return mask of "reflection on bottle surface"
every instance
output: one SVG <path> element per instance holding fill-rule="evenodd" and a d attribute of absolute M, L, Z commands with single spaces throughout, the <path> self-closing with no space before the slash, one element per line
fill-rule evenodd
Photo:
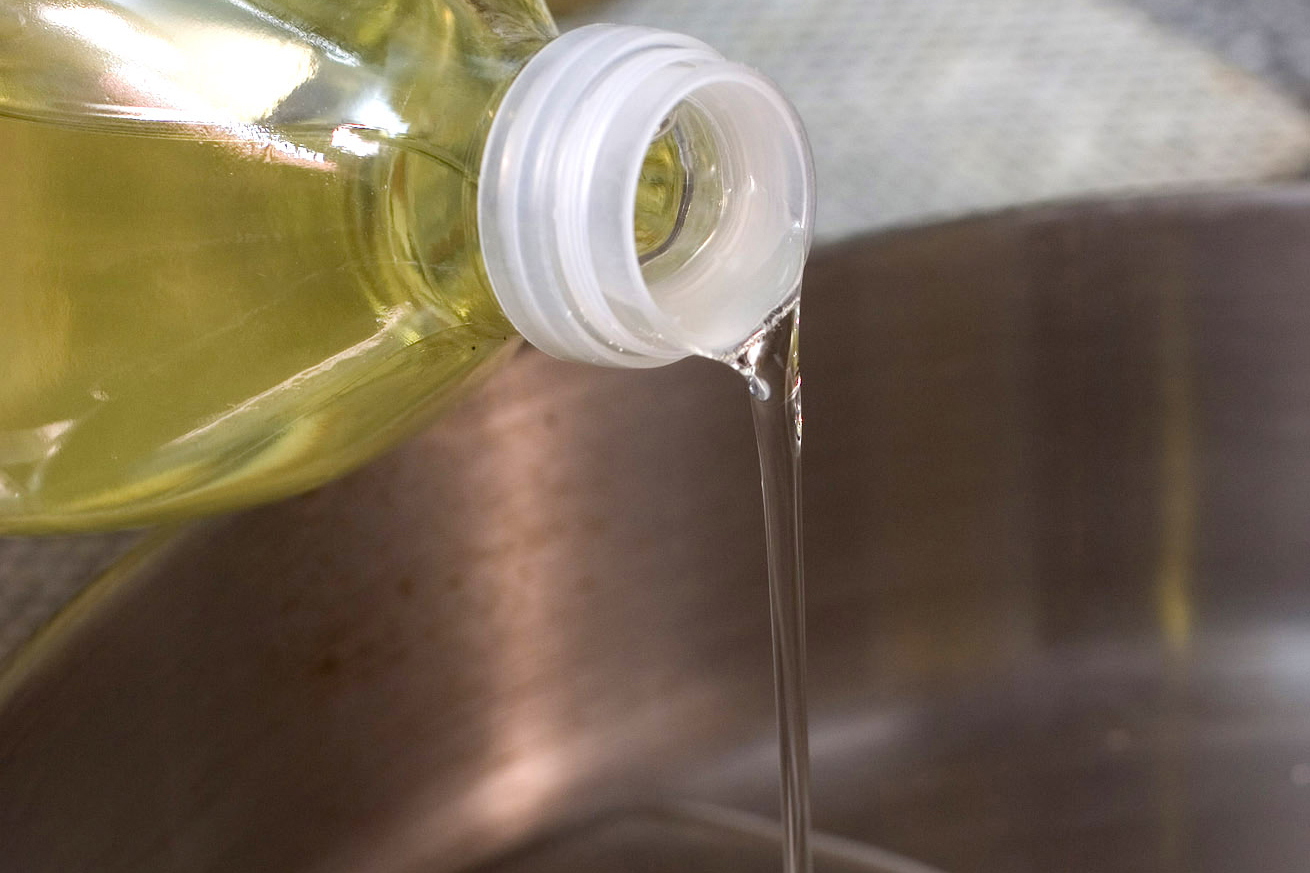
<path fill-rule="evenodd" d="M 555 29 L 538 3 L 498 4 L 497 20 L 465 0 L 431 3 L 282 0 L 257 6 L 238 0 L 103 0 L 89 3 L 19 2 L 0 12 L 0 189 L 6 192 L 0 211 L 0 374 L 0 532 L 120 525 L 235 505 L 308 487 L 353 466 L 416 425 L 508 344 L 514 334 L 487 290 L 469 217 L 482 138 L 499 90 Z"/>

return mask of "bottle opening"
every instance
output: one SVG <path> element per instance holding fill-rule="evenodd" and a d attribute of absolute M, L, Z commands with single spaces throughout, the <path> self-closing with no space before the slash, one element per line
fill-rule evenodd
<path fill-rule="evenodd" d="M 793 301 L 809 246 L 813 212 L 813 174 L 808 145 L 795 111 L 772 83 L 752 70 L 729 62 L 696 39 L 644 28 L 595 25 L 570 32 L 548 45 L 525 66 L 505 96 L 488 135 L 478 193 L 479 231 L 488 278 L 507 316 L 531 343 L 557 357 L 618 366 L 656 366 L 694 353 L 717 358 L 758 332 Z"/>
<path fill-rule="evenodd" d="M 637 178 L 634 230 L 641 279 L 651 302 L 664 318 L 666 335 L 675 336 L 702 355 L 729 350 L 756 331 L 775 310 L 786 306 L 799 281 L 808 246 L 809 215 L 797 212 L 794 159 L 776 92 L 760 88 L 757 80 L 736 81 L 730 76 L 698 87 L 681 99 L 652 143 Z"/>

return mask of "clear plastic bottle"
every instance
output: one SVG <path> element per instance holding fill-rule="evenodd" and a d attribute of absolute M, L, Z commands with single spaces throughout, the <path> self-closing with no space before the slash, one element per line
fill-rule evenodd
<path fill-rule="evenodd" d="M 416 428 L 507 353 L 520 335 L 557 357 L 614 366 L 654 366 L 692 354 L 722 355 L 764 326 L 792 303 L 809 243 L 814 188 L 808 150 L 794 112 L 768 81 L 686 37 L 641 28 L 593 26 L 558 37 L 546 8 L 534 0 L 11 0 L 0 8 L 0 487 L 0 534 L 119 527 L 236 507 L 311 487 L 352 468 Z"/>

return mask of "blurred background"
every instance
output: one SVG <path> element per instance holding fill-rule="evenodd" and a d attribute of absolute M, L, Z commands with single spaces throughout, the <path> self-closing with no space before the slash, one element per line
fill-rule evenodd
<path fill-rule="evenodd" d="M 731 58 L 754 65 L 773 77 L 794 100 L 808 127 L 815 152 L 820 190 L 818 225 L 820 240 L 1024 203 L 1091 194 L 1186 188 L 1301 176 L 1310 162 L 1310 122 L 1302 99 L 1310 98 L 1310 5 L 1301 0 L 757 0 L 619 0 L 589 4 L 562 19 L 565 25 L 605 20 L 679 30 L 700 37 Z"/>
<path fill-rule="evenodd" d="M 1300 179 L 1310 170 L 1310 5 L 1303 0 L 612 0 L 557 0 L 551 4 L 564 29 L 595 21 L 643 24 L 688 32 L 774 77 L 796 102 L 813 139 L 820 188 L 818 242 L 1051 199 L 1190 190 Z M 12 651 L 92 578 L 142 539 L 140 533 L 39 539 L 0 539 L 0 658 Z"/>

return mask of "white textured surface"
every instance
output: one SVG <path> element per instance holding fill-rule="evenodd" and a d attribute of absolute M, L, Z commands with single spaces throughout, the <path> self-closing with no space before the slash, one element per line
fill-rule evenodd
<path fill-rule="evenodd" d="M 42 538 L 0 538 L 0 660 L 13 651 L 93 579 L 141 538 L 140 533 L 125 533 Z"/>
<path fill-rule="evenodd" d="M 827 240 L 859 231 L 1027 202 L 1089 193 L 1191 186 L 1299 175 L 1310 161 L 1310 121 L 1301 107 L 1269 86 L 1164 29 L 1136 8 L 1102 0 L 696 0 L 619 0 L 590 10 L 584 20 L 643 24 L 687 32 L 773 77 L 794 100 L 811 133 L 819 177 L 819 237 Z"/>

